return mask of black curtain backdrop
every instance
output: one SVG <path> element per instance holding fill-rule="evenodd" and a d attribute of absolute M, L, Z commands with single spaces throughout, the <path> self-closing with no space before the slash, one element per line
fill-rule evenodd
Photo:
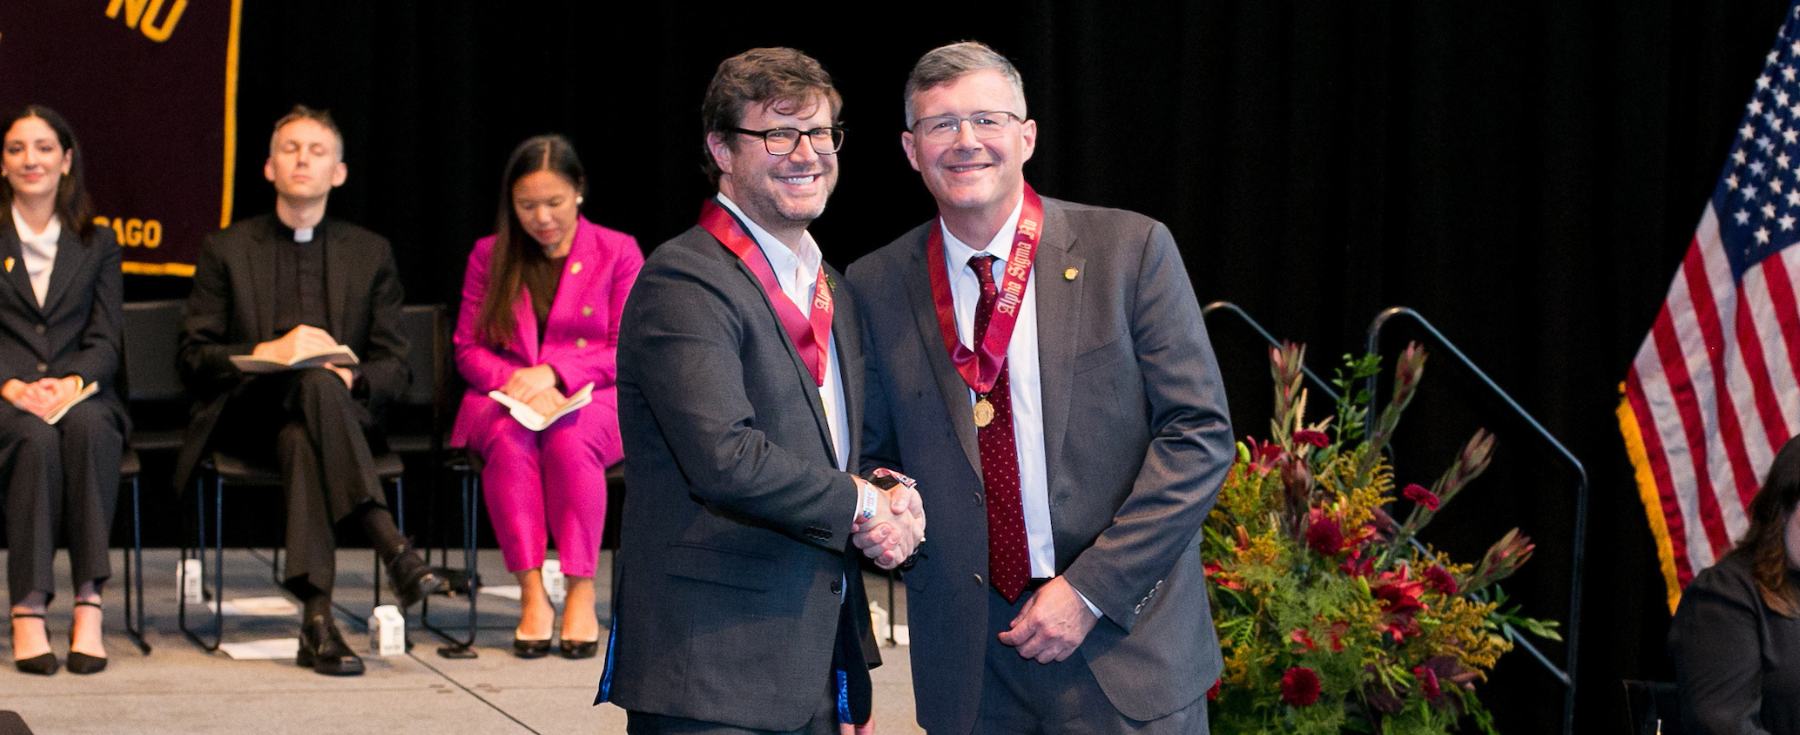
<path fill-rule="evenodd" d="M 330 108 L 346 134 L 349 182 L 332 197 L 331 211 L 392 238 L 410 301 L 455 303 L 471 242 L 493 229 L 501 163 L 519 139 L 550 130 L 571 136 L 589 169 L 588 217 L 636 235 L 647 249 L 690 226 L 709 187 L 699 171 L 701 93 L 720 59 L 753 46 L 792 45 L 818 57 L 837 78 L 850 128 L 839 191 L 813 232 L 840 268 L 932 215 L 931 201 L 899 151 L 904 73 L 924 50 L 968 37 L 989 43 L 1019 63 L 1041 139 L 1026 176 L 1046 195 L 1142 211 L 1172 227 L 1202 301 L 1236 301 L 1279 336 L 1309 343 L 1312 367 L 1328 373 L 1340 354 L 1360 350 L 1370 319 L 1384 306 L 1411 305 L 1434 322 L 1585 462 L 1592 481 L 1578 732 L 1612 732 L 1625 724 L 1621 678 L 1671 679 L 1663 644 L 1669 618 L 1652 544 L 1612 413 L 1626 368 L 1652 321 L 1712 188 L 1755 78 L 1787 8 L 1786 2 L 1682 3 L 1653 0 L 1577 3 L 1129 3 L 1074 1 L 1052 3 L 999 2 L 980 7 L 884 6 L 868 21 L 807 21 L 803 5 L 738 5 L 728 9 L 652 3 L 248 2 L 243 27 L 238 217 L 271 210 L 273 194 L 260 174 L 268 125 L 295 102 Z M 1439 349 L 1396 443 L 1398 481 L 1430 484 L 1476 426 L 1500 434 L 1495 466 L 1442 514 L 1424 538 L 1470 562 L 1509 528 L 1521 527 L 1539 546 L 1526 570 L 1505 586 L 1528 615 L 1567 619 L 1576 476 Z M 1523 652 L 1511 654 L 1482 688 L 1504 732 L 1554 732 L 1560 724 L 1561 687 Z M 1218 318 L 1211 324 L 1239 433 L 1267 437 L 1270 400 L 1265 351 L 1252 331 Z M 178 279 L 138 278 L 129 285 L 134 297 L 180 295 Z M 1391 355 L 1418 331 L 1396 325 L 1383 347 Z"/>

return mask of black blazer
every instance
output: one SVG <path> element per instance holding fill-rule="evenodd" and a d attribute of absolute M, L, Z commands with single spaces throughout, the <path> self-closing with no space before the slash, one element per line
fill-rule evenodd
<path fill-rule="evenodd" d="M 625 450 L 626 483 L 613 640 L 600 697 L 632 710 L 763 730 L 797 730 L 813 715 L 831 666 L 841 605 L 851 606 L 868 664 L 881 660 L 869 624 L 857 553 L 848 543 L 859 494 L 850 475 L 833 469 L 828 424 L 816 385 L 753 273 L 704 229 L 696 226 L 652 251 L 623 310 L 618 351 L 618 405 Z M 835 308 L 832 327 L 845 397 L 850 463 L 858 458 L 863 379 L 859 317 L 843 278 L 827 267 Z"/>
<path fill-rule="evenodd" d="M 25 382 L 78 375 L 86 383 L 99 383 L 100 393 L 87 400 L 103 403 L 113 409 L 122 427 L 128 426 L 125 409 L 114 385 L 122 357 L 122 255 L 110 228 L 94 226 L 85 239 L 65 223 L 59 241 L 44 307 L 38 305 L 24 266 L 21 241 L 9 216 L 0 216 L 0 263 L 11 263 L 11 269 L 0 269 L 0 276 L 10 287 L 0 287 L 0 383 L 15 378 Z"/>
<path fill-rule="evenodd" d="M 258 343 L 275 339 L 275 264 L 279 222 L 272 213 L 242 221 L 208 236 L 203 243 L 183 321 L 177 368 L 196 405 L 176 468 L 176 489 L 184 488 L 194 466 L 199 461 L 226 400 L 248 380 L 230 361 L 230 356 L 251 354 Z M 329 217 L 324 219 L 327 331 L 359 357 L 357 390 L 376 412 L 408 388 L 411 377 L 405 359 L 409 345 L 399 328 L 404 297 L 388 240 L 362 227 Z"/>

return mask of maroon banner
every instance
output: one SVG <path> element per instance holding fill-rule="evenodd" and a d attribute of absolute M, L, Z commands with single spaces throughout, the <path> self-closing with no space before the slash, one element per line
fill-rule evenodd
<path fill-rule="evenodd" d="M 0 11 L 0 109 L 11 110 L 30 103 L 48 106 L 66 117 L 79 139 L 88 188 L 99 216 L 95 223 L 112 228 L 123 248 L 126 273 L 192 276 L 202 236 L 230 222 L 236 142 L 235 108 L 241 0 L 87 0 L 38 4 Z"/>

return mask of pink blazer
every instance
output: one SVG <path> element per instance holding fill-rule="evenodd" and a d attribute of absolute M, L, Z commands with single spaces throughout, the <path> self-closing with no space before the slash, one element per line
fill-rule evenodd
<path fill-rule="evenodd" d="M 489 344 L 480 335 L 478 323 L 495 235 L 478 240 L 469 259 L 454 342 L 457 367 L 469 385 L 455 423 L 450 445 L 465 446 L 472 433 L 487 430 L 496 414 L 503 416 L 506 410 L 486 394 L 503 386 L 515 370 L 548 363 L 571 392 L 590 382 L 594 383 L 593 403 L 580 411 L 605 410 L 616 423 L 616 353 L 620 314 L 644 259 L 634 237 L 594 224 L 581 217 L 540 345 L 537 322 L 527 289 L 514 298 L 513 309 L 518 326 L 515 338 L 502 349 Z M 606 457 L 608 465 L 620 457 Z"/>

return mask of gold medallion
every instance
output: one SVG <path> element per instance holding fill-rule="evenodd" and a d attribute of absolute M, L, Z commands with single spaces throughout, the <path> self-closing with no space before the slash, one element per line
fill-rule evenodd
<path fill-rule="evenodd" d="M 974 423 L 979 428 L 984 428 L 992 422 L 995 416 L 995 410 L 992 404 L 984 397 L 974 405 L 973 414 Z"/>

